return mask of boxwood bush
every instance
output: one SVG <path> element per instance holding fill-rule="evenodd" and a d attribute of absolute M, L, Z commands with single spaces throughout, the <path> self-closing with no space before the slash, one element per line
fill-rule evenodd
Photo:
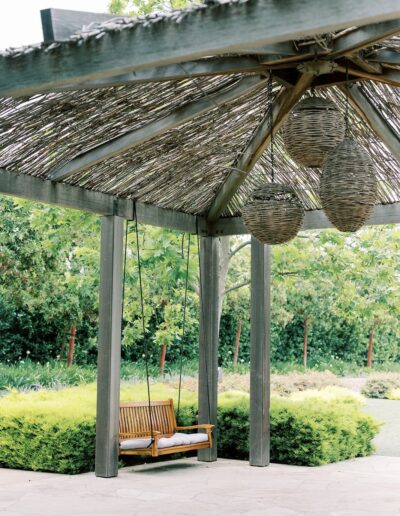
<path fill-rule="evenodd" d="M 44 391 L 28 393 L 11 393 L 0 400 L 0 465 L 5 467 L 66 473 L 70 474 L 93 470 L 95 441 L 95 385 L 88 385 L 55 391 Z M 359 410 L 357 403 L 320 400 L 313 398 L 298 401 L 276 397 L 271 400 L 271 460 L 275 462 L 313 466 L 369 454 L 373 451 L 372 440 L 378 430 L 378 424 L 371 417 Z M 241 459 L 248 458 L 249 438 L 249 395 L 242 392 L 229 392 L 221 394 L 218 420 L 219 456 Z M 196 421 L 196 402 L 194 393 L 184 392 L 183 403 L 179 418 L 181 424 L 190 424 Z M 145 385 L 123 385 L 121 392 L 121 400 L 146 399 Z M 153 399 L 176 398 L 176 390 L 164 385 L 156 385 L 152 387 Z"/>

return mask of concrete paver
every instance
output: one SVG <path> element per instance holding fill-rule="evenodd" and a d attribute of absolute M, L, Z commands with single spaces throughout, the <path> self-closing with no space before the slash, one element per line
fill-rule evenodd
<path fill-rule="evenodd" d="M 400 515 L 400 457 L 373 456 L 315 468 L 298 467 L 274 464 L 267 468 L 249 467 L 245 461 L 222 460 L 209 464 L 197 462 L 194 458 L 123 468 L 118 477 L 113 479 L 96 478 L 93 473 L 72 476 L 0 469 L 0 514 L 10 516 L 87 516 L 194 515 L 202 513 L 213 515 L 323 516 L 384 516 Z"/>

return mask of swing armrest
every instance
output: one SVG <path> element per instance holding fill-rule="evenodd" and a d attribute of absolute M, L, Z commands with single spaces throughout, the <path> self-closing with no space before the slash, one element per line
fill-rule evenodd
<path fill-rule="evenodd" d="M 204 429 L 211 430 L 216 425 L 208 424 L 198 424 L 200 425 L 181 426 L 176 427 L 176 430 L 185 430 L 200 429 Z"/>
<path fill-rule="evenodd" d="M 157 439 L 161 436 L 161 432 L 157 431 L 153 431 L 152 433 L 148 431 L 148 434 L 143 435 L 143 432 L 135 432 L 119 433 L 119 440 L 131 439 L 135 439 L 135 438 L 139 439 L 152 438 Z"/>

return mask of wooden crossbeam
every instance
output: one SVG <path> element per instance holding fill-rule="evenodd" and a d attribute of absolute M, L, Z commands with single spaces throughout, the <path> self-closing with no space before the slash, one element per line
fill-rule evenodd
<path fill-rule="evenodd" d="M 226 75 L 240 73 L 262 73 L 266 71 L 267 67 L 263 64 L 255 56 L 223 56 L 215 58 L 205 59 L 141 70 L 113 77 L 109 77 L 91 81 L 84 82 L 76 85 L 65 86 L 61 89 L 62 91 L 86 89 L 95 89 L 103 87 L 118 86 L 129 84 L 170 81 L 205 76 Z"/>
<path fill-rule="evenodd" d="M 207 218 L 208 222 L 214 222 L 219 218 L 239 187 L 245 180 L 269 144 L 271 138 L 269 113 L 267 113 L 240 157 L 235 163 L 230 173 L 218 192 L 208 213 Z M 310 74 L 302 74 L 297 82 L 291 89 L 283 90 L 276 100 L 273 110 L 273 120 L 274 134 L 280 129 L 290 111 L 308 88 L 313 80 L 314 76 Z"/>
<path fill-rule="evenodd" d="M 138 129 L 104 143 L 78 156 L 67 163 L 50 174 L 49 179 L 56 181 L 62 181 L 76 173 L 81 172 L 107 159 L 120 154 L 153 138 L 159 136 L 176 127 L 219 106 L 245 94 L 261 86 L 266 83 L 267 79 L 256 76 L 252 76 L 243 78 L 233 86 L 226 87 L 214 94 L 206 96 L 185 105 L 177 108 L 164 118 L 153 121 Z"/>
<path fill-rule="evenodd" d="M 300 38 L 306 35 L 320 34 L 353 26 L 362 26 L 373 23 L 400 18 L 400 4 L 398 0 L 339 0 L 321 3 L 321 0 L 305 0 L 300 3 L 289 0 L 274 2 L 267 0 L 252 0 L 251 2 L 219 3 L 186 14 L 178 25 L 172 18 L 147 26 L 108 33 L 99 39 L 91 39 L 90 43 L 76 44 L 63 44 L 62 48 L 46 51 L 36 51 L 9 58 L 0 58 L 0 96 L 15 96 L 30 95 L 51 89 L 59 89 L 69 85 L 125 74 L 133 71 L 187 61 L 203 57 L 234 53 L 238 50 L 257 48 Z"/>
<path fill-rule="evenodd" d="M 67 208 L 91 212 L 100 215 L 115 215 L 133 221 L 134 215 L 133 200 L 123 199 L 110 195 L 68 185 L 49 181 L 26 175 L 18 175 L 0 168 L 0 194 L 12 196 L 46 204 L 58 205 Z M 196 233 L 198 224 L 195 216 L 172 210 L 137 202 L 136 207 L 137 218 L 140 223 L 192 233 Z"/>
<path fill-rule="evenodd" d="M 376 205 L 372 214 L 366 225 L 400 224 L 400 202 L 386 205 Z M 248 234 L 248 232 L 244 225 L 241 217 L 221 218 L 214 224 L 210 225 L 209 231 L 210 235 L 219 236 L 239 235 Z M 316 230 L 329 229 L 333 227 L 323 210 L 306 211 L 302 230 Z"/>
<path fill-rule="evenodd" d="M 341 88 L 344 93 L 349 96 L 349 99 L 352 105 L 360 115 L 369 125 L 376 134 L 385 144 L 396 159 L 400 162 L 400 139 L 398 135 L 390 126 L 373 104 L 372 104 L 359 87 L 354 85 L 350 88 Z"/>
<path fill-rule="evenodd" d="M 359 51 L 367 47 L 389 38 L 399 33 L 400 33 L 400 19 L 393 19 L 380 23 L 374 23 L 357 29 L 342 36 L 335 41 L 332 53 L 329 53 L 330 57 L 338 57 L 355 54 Z M 353 26 L 349 24 L 348 26 Z"/>

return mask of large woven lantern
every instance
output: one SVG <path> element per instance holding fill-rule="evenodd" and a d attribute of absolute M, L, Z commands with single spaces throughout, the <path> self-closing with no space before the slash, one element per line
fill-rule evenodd
<path fill-rule="evenodd" d="M 288 116 L 283 128 L 283 138 L 287 151 L 290 156 L 297 164 L 312 168 L 317 168 L 322 167 L 329 152 L 333 150 L 343 139 L 345 135 L 345 121 L 344 117 L 335 104 L 330 100 L 313 96 L 305 99 L 298 103 Z"/>
<path fill-rule="evenodd" d="M 364 148 L 351 139 L 347 138 L 331 152 L 326 161 L 323 169 L 320 184 L 320 194 L 322 206 L 330 222 L 341 231 L 354 232 L 361 228 L 371 215 L 377 196 L 377 182 L 372 161 Z"/>
<path fill-rule="evenodd" d="M 242 216 L 244 224 L 247 230 L 262 243 L 273 245 L 286 243 L 296 236 L 302 225 L 304 217 L 304 209 L 296 193 L 291 187 L 273 183 L 267 185 L 253 193 L 249 200 L 242 210 Z"/>

